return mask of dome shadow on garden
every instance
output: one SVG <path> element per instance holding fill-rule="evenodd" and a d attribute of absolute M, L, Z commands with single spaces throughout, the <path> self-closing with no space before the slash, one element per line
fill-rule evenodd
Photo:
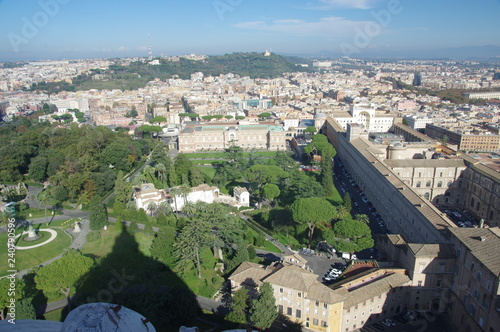
<path fill-rule="evenodd" d="M 122 229 L 121 233 L 117 236 L 111 252 L 102 258 L 96 258 L 95 263 L 88 273 L 79 279 L 75 284 L 76 294 L 72 299 L 70 305 L 63 310 L 63 318 L 74 308 L 87 303 L 102 302 L 118 304 L 136 311 L 151 321 L 157 331 L 178 331 L 179 326 L 191 324 L 200 311 L 195 295 L 186 285 L 172 270 L 162 263 L 141 253 L 139 246 L 133 235 L 126 229 Z"/>

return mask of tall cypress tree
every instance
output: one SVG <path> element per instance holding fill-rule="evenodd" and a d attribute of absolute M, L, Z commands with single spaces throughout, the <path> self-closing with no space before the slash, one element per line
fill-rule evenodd
<path fill-rule="evenodd" d="M 89 217 L 90 223 L 90 230 L 99 230 L 108 225 L 108 219 L 107 210 L 102 201 L 101 197 L 95 196 L 90 203 L 90 213 Z"/>
<path fill-rule="evenodd" d="M 250 310 L 250 320 L 253 326 L 259 329 L 265 329 L 270 327 L 274 321 L 278 316 L 277 309 L 275 304 L 275 300 L 272 286 L 268 283 L 264 283 L 259 289 L 260 293 L 259 297 L 252 302 L 252 307 Z"/>

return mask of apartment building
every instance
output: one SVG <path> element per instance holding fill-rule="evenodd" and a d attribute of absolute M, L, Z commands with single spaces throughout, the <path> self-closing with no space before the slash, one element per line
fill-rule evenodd
<path fill-rule="evenodd" d="M 425 128 L 427 124 L 431 124 L 435 121 L 431 118 L 420 116 L 411 115 L 409 116 L 404 116 L 404 118 L 407 122 L 408 126 L 409 127 L 413 129 L 423 129 Z"/>
<path fill-rule="evenodd" d="M 449 144 L 457 146 L 457 150 L 470 151 L 482 151 L 486 152 L 491 151 L 498 151 L 500 148 L 500 135 L 496 135 L 484 130 L 466 128 L 463 129 L 454 127 L 445 127 L 432 124 L 427 124 L 425 128 L 425 134 L 431 138 L 440 139 L 447 138 Z"/>

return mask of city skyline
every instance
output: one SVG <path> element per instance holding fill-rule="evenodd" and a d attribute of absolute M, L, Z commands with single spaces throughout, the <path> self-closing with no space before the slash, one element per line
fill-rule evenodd
<path fill-rule="evenodd" d="M 488 0 L 473 4 L 464 0 L 455 1 L 365 0 L 323 0 L 275 2 L 235 0 L 189 1 L 182 2 L 154 1 L 141 2 L 135 0 L 98 2 L 93 0 L 83 2 L 75 0 L 29 0 L 21 2 L 12 0 L 0 0 L 0 26 L 3 32 L 0 42 L 0 61 L 19 61 L 49 59 L 68 59 L 148 56 L 148 33 L 150 37 L 153 56 L 191 54 L 217 54 L 271 50 L 276 53 L 307 56 L 398 57 L 487 57 L 500 56 L 500 22 L 496 17 L 500 9 L 500 0 Z"/>

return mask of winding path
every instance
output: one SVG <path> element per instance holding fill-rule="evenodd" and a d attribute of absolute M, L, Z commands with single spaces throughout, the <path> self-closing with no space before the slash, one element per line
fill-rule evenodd
<path fill-rule="evenodd" d="M 58 235 L 56 231 L 52 229 L 40 229 L 37 231 L 42 232 L 47 232 L 51 234 L 51 237 L 47 240 L 41 243 L 35 244 L 37 245 L 27 246 L 16 246 L 16 250 L 26 250 L 35 248 L 40 247 L 44 245 L 49 243 L 54 240 L 57 236 Z M 28 234 L 28 231 L 24 231 L 24 232 L 16 236 L 16 239 L 23 235 Z"/>

